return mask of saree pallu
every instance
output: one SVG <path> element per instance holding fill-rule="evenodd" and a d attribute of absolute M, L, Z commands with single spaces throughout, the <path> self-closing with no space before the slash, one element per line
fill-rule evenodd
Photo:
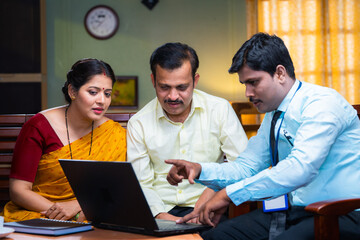
<path fill-rule="evenodd" d="M 106 161 L 126 161 L 126 131 L 117 123 L 111 120 L 109 120 L 93 130 L 93 134 L 92 147 L 91 144 L 91 133 L 71 143 L 72 159 Z M 61 202 L 75 200 L 75 196 L 67 180 L 58 160 L 59 159 L 70 159 L 70 149 L 68 144 L 59 149 L 43 155 L 40 160 L 32 190 L 52 202 Z M 6 221 L 18 221 L 44 217 L 41 213 L 27 210 L 10 201 L 5 206 L 3 212 L 5 222 Z M 91 145 L 91 153 L 89 156 L 90 147 Z"/>

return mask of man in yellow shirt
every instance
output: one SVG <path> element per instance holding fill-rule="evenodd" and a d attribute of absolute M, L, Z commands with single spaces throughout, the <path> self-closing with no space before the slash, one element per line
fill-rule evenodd
<path fill-rule="evenodd" d="M 166 177 L 171 167 L 163 161 L 167 159 L 183 159 L 195 162 L 223 162 L 225 154 L 228 161 L 233 161 L 246 148 L 248 140 L 244 131 L 234 111 L 228 101 L 195 89 L 200 77 L 197 71 L 199 63 L 195 50 L 185 44 L 177 43 L 168 43 L 161 46 L 154 51 L 150 59 L 152 73 L 151 78 L 157 97 L 151 101 L 147 105 L 131 118 L 127 126 L 127 159 L 133 166 L 154 216 L 159 219 L 176 220 L 202 205 L 214 194 L 213 190 L 206 188 L 199 184 L 190 185 L 186 180 L 174 187 L 168 184 Z"/>

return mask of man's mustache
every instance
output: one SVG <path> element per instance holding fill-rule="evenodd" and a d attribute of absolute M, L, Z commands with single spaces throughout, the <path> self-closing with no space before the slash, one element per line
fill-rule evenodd
<path fill-rule="evenodd" d="M 183 101 L 178 99 L 174 100 L 167 99 L 163 101 L 165 102 L 163 103 L 176 103 L 183 104 Z"/>
<path fill-rule="evenodd" d="M 259 102 L 263 102 L 259 99 L 254 99 L 253 97 L 249 97 L 249 101 L 255 104 Z"/>

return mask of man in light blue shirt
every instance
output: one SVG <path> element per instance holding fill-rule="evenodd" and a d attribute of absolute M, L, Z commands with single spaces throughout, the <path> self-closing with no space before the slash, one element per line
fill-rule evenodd
<path fill-rule="evenodd" d="M 211 230 L 202 234 L 203 239 L 314 239 L 313 215 L 305 211 L 304 206 L 318 201 L 339 198 L 360 198 L 360 123 L 356 111 L 337 91 L 296 80 L 293 64 L 287 48 L 280 38 L 259 32 L 246 42 L 235 55 L 229 73 L 238 73 L 240 82 L 246 86 L 246 95 L 259 111 L 266 114 L 256 136 L 251 138 L 246 149 L 235 162 L 222 164 L 210 163 L 192 163 L 180 160 L 167 160 L 166 162 L 174 165 L 169 172 L 168 182 L 175 185 L 187 177 L 190 183 L 198 182 L 217 191 L 216 195 L 200 209 L 182 218 L 180 223 L 198 216 L 202 223 L 216 226 L 219 218 L 230 202 L 238 205 L 246 201 L 268 200 L 264 212 L 260 209 L 224 222 Z M 339 219 L 341 239 L 358 239 L 360 235 L 360 211 L 354 211 Z M 281 111 L 279 120 L 277 120 L 273 131 L 274 139 L 274 148 L 270 147 L 270 130 L 273 116 L 277 111 Z M 280 227 L 282 220 L 284 229 L 274 227 L 278 222 Z M 288 196 L 291 207 L 286 210 Z"/>

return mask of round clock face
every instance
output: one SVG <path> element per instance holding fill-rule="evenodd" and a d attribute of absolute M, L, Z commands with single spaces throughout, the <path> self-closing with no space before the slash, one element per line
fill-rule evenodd
<path fill-rule="evenodd" d="M 85 17 L 85 22 L 84 20 L 85 27 L 88 33 L 95 38 L 100 39 L 107 39 L 113 36 L 116 32 L 118 28 L 119 24 L 119 20 L 117 15 L 115 11 L 111 8 L 107 6 L 103 5 L 99 5 L 90 9 L 87 13 Z"/>

